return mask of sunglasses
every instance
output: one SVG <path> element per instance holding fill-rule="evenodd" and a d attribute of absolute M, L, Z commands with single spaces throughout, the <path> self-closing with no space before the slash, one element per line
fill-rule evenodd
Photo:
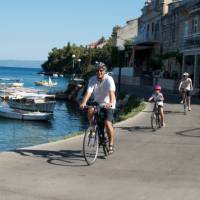
<path fill-rule="evenodd" d="M 105 70 L 96 70 L 96 72 L 103 72 Z"/>

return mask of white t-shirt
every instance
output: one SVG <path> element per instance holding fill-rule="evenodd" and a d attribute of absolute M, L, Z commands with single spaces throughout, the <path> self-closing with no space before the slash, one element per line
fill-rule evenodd
<path fill-rule="evenodd" d="M 98 80 L 96 76 L 94 76 L 90 78 L 87 91 L 91 93 L 93 93 L 94 97 L 94 101 L 100 104 L 110 103 L 109 94 L 110 91 L 114 91 L 114 93 L 116 89 L 114 81 L 112 77 L 106 74 L 105 73 L 104 79 L 101 81 Z M 112 107 L 114 110 L 116 105 L 116 100 L 114 100 Z"/>

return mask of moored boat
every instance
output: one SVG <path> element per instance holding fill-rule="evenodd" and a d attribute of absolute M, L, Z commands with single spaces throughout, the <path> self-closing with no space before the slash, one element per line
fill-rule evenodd
<path fill-rule="evenodd" d="M 35 82 L 35 85 L 39 86 L 43 86 L 52 87 L 57 85 L 57 82 L 52 82 L 50 76 L 48 81 L 46 81 L 44 80 Z"/>
<path fill-rule="evenodd" d="M 23 120 L 40 121 L 47 121 L 51 119 L 52 119 L 53 115 L 52 113 L 35 112 L 26 111 L 17 109 L 10 108 L 8 105 L 4 104 L 0 105 L 0 116 L 3 117 L 12 119 Z"/>
<path fill-rule="evenodd" d="M 51 100 L 47 100 L 49 99 L 45 97 L 29 96 L 25 96 L 25 97 L 17 99 L 13 99 L 13 98 L 8 101 L 9 106 L 12 108 L 21 109 L 21 110 L 34 111 L 44 112 L 53 113 L 55 107 L 56 101 Z"/>

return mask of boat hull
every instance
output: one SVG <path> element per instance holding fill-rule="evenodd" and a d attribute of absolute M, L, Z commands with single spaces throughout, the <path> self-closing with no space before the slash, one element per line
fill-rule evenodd
<path fill-rule="evenodd" d="M 23 120 L 38 121 L 47 121 L 51 119 L 52 119 L 53 115 L 52 113 L 48 113 L 34 112 L 24 111 L 10 108 L 5 106 L 1 106 L 0 109 L 0 116 L 3 117 L 11 119 Z"/>
<path fill-rule="evenodd" d="M 35 111 L 53 113 L 55 106 L 56 102 L 54 101 L 47 102 L 41 103 L 25 104 L 18 102 L 16 102 L 11 100 L 11 101 L 8 102 L 8 103 L 11 108 L 22 109 L 20 110 Z"/>

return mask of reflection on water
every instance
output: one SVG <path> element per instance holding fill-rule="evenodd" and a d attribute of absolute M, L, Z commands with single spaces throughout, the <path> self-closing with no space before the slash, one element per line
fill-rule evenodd
<path fill-rule="evenodd" d="M 62 138 L 68 134 L 73 132 L 78 131 L 85 129 L 87 125 L 87 121 L 85 117 L 80 115 L 77 108 L 68 103 L 62 101 L 58 101 L 55 108 L 54 117 L 51 121 L 47 122 L 26 121 L 14 120 L 10 119 L 0 118 L 0 151 L 4 150 L 8 150 L 35 145 L 57 140 Z"/>

